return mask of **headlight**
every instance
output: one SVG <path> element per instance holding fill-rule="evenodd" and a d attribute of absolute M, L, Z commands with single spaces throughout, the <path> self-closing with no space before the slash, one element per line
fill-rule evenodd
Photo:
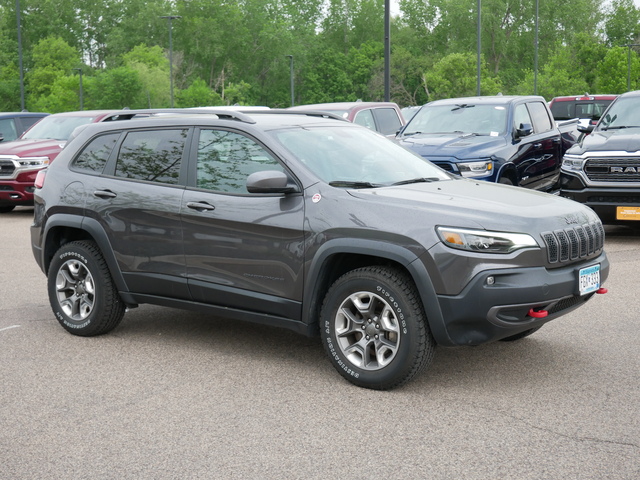
<path fill-rule="evenodd" d="M 49 164 L 49 157 L 24 157 L 22 158 L 16 158 L 16 160 L 19 164 L 21 168 L 36 167 L 41 167 L 45 166 Z"/>
<path fill-rule="evenodd" d="M 534 247 L 538 247 L 537 242 L 528 234 L 501 232 L 444 227 L 437 227 L 436 229 L 439 236 L 443 243 L 449 247 L 472 252 L 487 253 L 507 254 L 519 249 Z"/>
<path fill-rule="evenodd" d="M 585 160 L 581 156 L 571 155 L 565 154 L 563 158 L 562 165 L 562 169 L 572 171 L 582 171 Z"/>
<path fill-rule="evenodd" d="M 486 161 L 479 161 L 458 163 L 458 167 L 461 175 L 464 177 L 478 177 L 487 176 L 491 174 L 493 170 L 493 163 L 490 159 Z"/>

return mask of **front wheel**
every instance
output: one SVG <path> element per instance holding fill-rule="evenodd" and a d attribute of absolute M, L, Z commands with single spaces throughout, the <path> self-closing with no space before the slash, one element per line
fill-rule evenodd
<path fill-rule="evenodd" d="M 9 206 L 0 206 L 0 213 L 8 213 L 12 212 L 15 208 L 15 206 L 11 205 L 7 205 Z"/>
<path fill-rule="evenodd" d="M 93 336 L 109 332 L 119 324 L 125 312 L 125 306 L 119 295 L 106 263 L 96 244 L 90 241 L 74 241 L 62 246 L 53 257 L 48 273 L 48 291 L 50 303 L 57 320 L 70 333 L 81 336 Z"/>
<path fill-rule="evenodd" d="M 388 390 L 406 383 L 431 362 L 435 348 L 435 342 L 428 328 L 421 301 L 413 281 L 403 272 L 394 268 L 377 266 L 357 269 L 343 275 L 330 288 L 325 298 L 321 313 L 321 320 L 323 344 L 333 365 L 340 374 L 355 385 L 378 390 Z"/>

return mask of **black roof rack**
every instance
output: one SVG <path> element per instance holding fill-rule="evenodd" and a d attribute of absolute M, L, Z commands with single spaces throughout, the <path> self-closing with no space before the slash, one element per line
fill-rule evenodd
<path fill-rule="evenodd" d="M 256 123 L 251 117 L 246 114 L 236 110 L 231 110 L 211 108 L 168 108 L 164 109 L 137 109 L 135 110 L 125 109 L 111 113 L 104 121 L 108 121 L 129 120 L 134 118 L 157 117 L 164 115 L 182 115 L 186 116 L 193 115 L 214 115 L 219 118 L 236 120 L 251 124 Z"/>

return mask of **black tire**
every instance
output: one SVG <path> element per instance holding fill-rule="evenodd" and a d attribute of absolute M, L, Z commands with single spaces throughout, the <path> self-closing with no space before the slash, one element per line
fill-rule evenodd
<path fill-rule="evenodd" d="M 357 386 L 379 390 L 388 390 L 402 385 L 410 380 L 431 362 L 435 349 L 435 342 L 428 328 L 422 304 L 414 283 L 407 275 L 398 269 L 379 266 L 374 266 L 353 270 L 340 277 L 330 288 L 324 300 L 321 312 L 321 331 L 323 344 L 333 365 L 342 376 Z"/>
<path fill-rule="evenodd" d="M 106 333 L 114 329 L 121 321 L 125 312 L 125 306 L 115 286 L 106 263 L 96 244 L 91 241 L 76 241 L 63 245 L 54 255 L 48 271 L 48 291 L 50 303 L 57 320 L 70 333 L 80 336 L 93 336 Z"/>
<path fill-rule="evenodd" d="M 517 185 L 515 183 L 510 177 L 506 176 L 502 176 L 501 178 L 500 176 L 498 183 L 506 185 L 515 186 Z"/>
<path fill-rule="evenodd" d="M 9 213 L 15 209 L 15 206 L 13 205 L 9 205 L 7 206 L 0 206 L 0 213 Z"/>
<path fill-rule="evenodd" d="M 540 325 L 539 327 L 535 327 L 524 331 L 514 335 L 502 339 L 499 341 L 508 342 L 516 341 L 529 336 L 536 332 L 541 328 L 542 328 Z"/>

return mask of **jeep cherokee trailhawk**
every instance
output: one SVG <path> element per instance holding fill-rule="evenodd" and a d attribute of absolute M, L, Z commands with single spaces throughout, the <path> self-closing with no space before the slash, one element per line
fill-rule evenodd
<path fill-rule="evenodd" d="M 48 292 L 55 317 L 68 332 L 83 336 L 99 335 L 116 328 L 128 308 L 148 303 L 214 313 L 230 321 L 245 320 L 289 328 L 310 336 L 319 334 L 331 362 L 340 374 L 358 386 L 386 390 L 407 382 L 431 361 L 435 346 L 477 345 L 497 340 L 515 340 L 529 335 L 546 323 L 580 306 L 600 292 L 609 271 L 601 222 L 590 208 L 557 196 L 453 176 L 373 131 L 323 113 L 282 111 L 247 112 L 178 110 L 172 113 L 120 122 L 89 125 L 70 141 L 54 163 L 38 175 L 32 236 L 33 254 L 48 278 Z"/>

